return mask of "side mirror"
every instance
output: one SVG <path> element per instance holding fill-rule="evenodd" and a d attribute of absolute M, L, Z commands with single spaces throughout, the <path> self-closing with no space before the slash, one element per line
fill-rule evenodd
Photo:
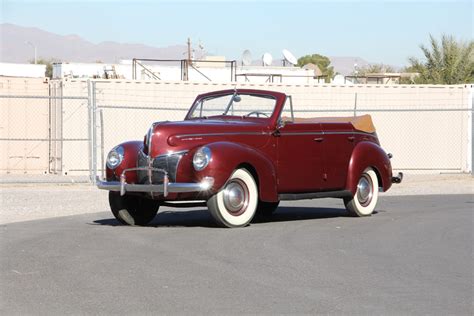
<path fill-rule="evenodd" d="M 277 125 L 277 129 L 279 129 L 283 128 L 286 124 L 286 122 L 280 118 L 278 121 Z"/>

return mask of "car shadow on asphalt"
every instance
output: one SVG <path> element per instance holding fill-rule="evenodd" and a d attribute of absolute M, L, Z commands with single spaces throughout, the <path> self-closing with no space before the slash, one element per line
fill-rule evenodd
<path fill-rule="evenodd" d="M 347 211 L 343 208 L 300 207 L 290 207 L 284 206 L 278 208 L 273 215 L 269 216 L 256 215 L 250 224 L 270 224 L 273 222 L 286 222 L 310 220 L 343 217 L 348 217 Z M 177 211 L 165 211 L 159 212 L 153 221 L 146 226 L 150 227 L 203 227 L 214 228 L 218 227 L 214 222 L 207 209 L 197 209 L 199 210 Z M 114 218 L 101 219 L 94 220 L 92 225 L 124 226 Z"/>
<path fill-rule="evenodd" d="M 270 216 L 266 216 L 258 215 L 253 219 L 252 223 L 256 224 L 260 223 L 283 222 L 310 220 L 330 218 L 343 217 L 347 217 L 349 216 L 347 212 L 344 208 L 311 207 L 290 207 L 284 206 L 278 208 L 275 213 Z"/>

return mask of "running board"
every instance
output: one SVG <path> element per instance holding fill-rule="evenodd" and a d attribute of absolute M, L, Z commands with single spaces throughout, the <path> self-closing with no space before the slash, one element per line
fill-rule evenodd
<path fill-rule="evenodd" d="M 348 190 L 341 190 L 339 191 L 331 191 L 308 193 L 291 193 L 279 194 L 278 196 L 280 201 L 281 200 L 302 200 L 307 199 L 330 198 L 337 198 L 352 197 L 352 193 Z"/>

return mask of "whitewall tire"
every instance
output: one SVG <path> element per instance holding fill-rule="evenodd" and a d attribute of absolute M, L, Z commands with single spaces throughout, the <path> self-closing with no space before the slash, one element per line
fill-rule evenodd
<path fill-rule="evenodd" d="M 377 175 L 375 171 L 371 168 L 367 168 L 360 177 L 357 185 L 357 189 L 355 194 L 352 198 L 348 198 L 344 199 L 345 206 L 348 211 L 350 215 L 359 217 L 371 215 L 374 211 L 378 200 L 378 191 L 379 187 Z"/>
<path fill-rule="evenodd" d="M 258 187 L 252 175 L 245 169 L 236 169 L 220 192 L 211 197 L 207 202 L 208 209 L 218 225 L 225 227 L 243 227 L 248 225 L 255 215 L 258 203 Z"/>

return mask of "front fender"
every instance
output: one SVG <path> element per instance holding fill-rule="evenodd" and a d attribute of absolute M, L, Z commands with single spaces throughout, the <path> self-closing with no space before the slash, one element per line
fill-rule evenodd
<path fill-rule="evenodd" d="M 124 147 L 124 158 L 121 164 L 116 168 L 112 170 L 106 166 L 106 175 L 107 181 L 118 181 L 123 170 L 129 168 L 133 168 L 137 166 L 138 153 L 143 147 L 143 141 L 129 141 L 118 145 Z M 127 183 L 137 183 L 137 177 L 136 172 L 126 172 L 126 179 Z"/>
<path fill-rule="evenodd" d="M 355 194 L 360 176 L 366 168 L 370 167 L 374 168 L 378 175 L 380 183 L 379 184 L 383 189 L 383 191 L 387 191 L 392 185 L 391 179 L 392 175 L 392 170 L 390 161 L 388 156 L 380 146 L 371 142 L 364 141 L 357 144 L 353 151 L 350 161 L 348 169 L 346 185 L 346 189 Z"/>
<path fill-rule="evenodd" d="M 212 155 L 211 161 L 207 167 L 201 171 L 195 171 L 195 181 L 201 181 L 204 177 L 209 176 L 214 178 L 214 184 L 213 189 L 214 193 L 220 191 L 232 174 L 234 170 L 243 165 L 249 165 L 255 169 L 250 171 L 255 171 L 258 179 L 254 179 L 259 183 L 259 191 L 260 199 L 264 201 L 278 201 L 276 181 L 276 172 L 272 161 L 259 151 L 243 144 L 222 141 L 208 144 L 206 146 L 211 149 Z M 191 152 L 188 159 L 192 160 Z"/>

